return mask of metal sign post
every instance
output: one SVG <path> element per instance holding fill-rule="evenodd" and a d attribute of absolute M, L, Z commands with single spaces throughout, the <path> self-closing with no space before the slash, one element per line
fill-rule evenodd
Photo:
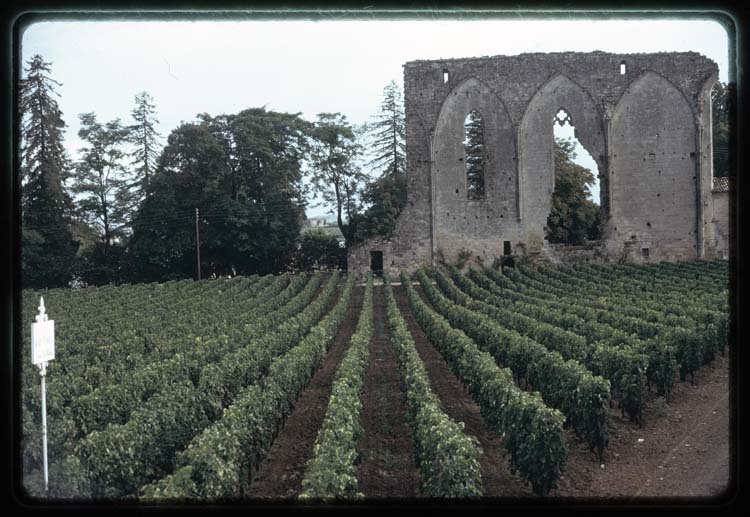
<path fill-rule="evenodd" d="M 54 321 L 48 319 L 45 309 L 43 297 L 40 297 L 39 313 L 35 316 L 36 322 L 31 324 L 32 363 L 38 366 L 40 370 L 41 382 L 42 421 L 43 443 L 43 451 L 44 471 L 45 491 L 48 491 L 48 470 L 47 447 L 46 400 L 46 391 L 45 380 L 47 363 L 54 358 Z"/>

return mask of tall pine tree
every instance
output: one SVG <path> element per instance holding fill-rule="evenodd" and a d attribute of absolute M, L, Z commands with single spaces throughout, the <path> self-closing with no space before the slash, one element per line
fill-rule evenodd
<path fill-rule="evenodd" d="M 484 171 L 486 159 L 484 144 L 484 131 L 482 118 L 478 111 L 472 109 L 467 116 L 465 123 L 465 160 L 467 180 L 467 198 L 471 200 L 476 200 L 483 199 L 485 195 Z"/>
<path fill-rule="evenodd" d="M 375 156 L 367 165 L 381 175 L 390 175 L 396 177 L 405 174 L 406 167 L 405 150 L 405 119 L 402 95 L 395 81 L 390 81 L 383 90 L 383 97 L 380 107 L 380 111 L 375 117 L 375 121 L 368 125 L 369 132 L 372 138 L 372 152 Z"/>
<path fill-rule="evenodd" d="M 135 122 L 130 128 L 129 140 L 135 146 L 135 150 L 130 154 L 135 171 L 136 181 L 136 196 L 141 199 L 146 193 L 148 185 L 156 167 L 160 148 L 159 142 L 160 136 L 156 129 L 158 122 L 156 115 L 156 107 L 151 96 L 145 91 L 135 95 L 135 108 L 131 111 L 131 115 Z"/>
<path fill-rule="evenodd" d="M 395 81 L 390 81 L 383 90 L 383 96 L 379 112 L 367 127 L 370 138 L 370 154 L 375 157 L 366 164 L 378 175 L 367 184 L 362 195 L 362 200 L 368 206 L 364 213 L 357 215 L 352 223 L 355 229 L 354 241 L 361 241 L 369 237 L 378 235 L 389 237 L 393 232 L 397 218 L 406 203 L 406 159 L 405 136 L 405 118 L 402 94 Z"/>
<path fill-rule="evenodd" d="M 22 283 L 24 288 L 65 287 L 71 279 L 78 245 L 71 232 L 72 200 L 65 188 L 65 180 L 69 177 L 70 163 L 63 145 L 63 134 L 66 126 L 55 97 L 60 97 L 54 87 L 63 85 L 50 77 L 50 64 L 39 55 L 34 55 L 27 64 L 27 77 L 20 81 L 21 147 L 22 217 Z"/>

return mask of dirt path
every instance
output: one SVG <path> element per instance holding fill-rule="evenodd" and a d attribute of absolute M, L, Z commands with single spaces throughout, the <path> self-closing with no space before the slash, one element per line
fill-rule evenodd
<path fill-rule="evenodd" d="M 610 422 L 610 443 L 605 452 L 605 467 L 601 467 L 586 447 L 575 443 L 571 446 L 567 471 L 559 489 L 550 495 L 566 497 L 603 497 L 629 501 L 633 498 L 649 498 L 710 497 L 720 495 L 729 482 L 730 424 L 729 363 L 728 357 L 717 357 L 711 364 L 704 367 L 696 373 L 696 386 L 691 386 L 690 382 L 678 382 L 668 405 L 653 396 L 647 404 L 643 429 L 624 420 L 616 410 L 612 412 Z"/>
<path fill-rule="evenodd" d="M 513 497 L 534 496 L 529 486 L 528 488 L 519 476 L 511 474 L 502 438 L 487 426 L 480 413 L 480 408 L 474 401 L 439 353 L 429 341 L 416 321 L 408 303 L 403 287 L 395 287 L 394 292 L 398 305 L 415 342 L 418 353 L 425 364 L 432 388 L 442 403 L 444 411 L 456 421 L 464 422 L 466 432 L 479 440 L 483 453 L 480 457 L 480 466 L 485 497 Z"/>
<path fill-rule="evenodd" d="M 296 498 L 300 492 L 305 466 L 312 453 L 313 446 L 326 412 L 331 391 L 334 374 L 349 346 L 362 306 L 364 290 L 362 287 L 354 287 L 346 318 L 320 369 L 315 373 L 311 382 L 302 393 L 295 406 L 294 410 L 273 443 L 258 471 L 253 477 L 253 482 L 246 495 L 252 498 L 273 498 L 277 499 Z"/>
<path fill-rule="evenodd" d="M 390 342 L 390 334 L 387 324 L 383 286 L 374 286 L 373 298 L 374 308 L 374 332 L 370 347 L 370 362 L 365 381 L 362 415 L 364 433 L 358 446 L 362 456 L 359 473 L 359 488 L 366 498 L 414 498 L 419 496 L 419 474 L 415 464 L 411 434 L 407 421 L 407 411 L 401 395 L 395 352 Z"/>

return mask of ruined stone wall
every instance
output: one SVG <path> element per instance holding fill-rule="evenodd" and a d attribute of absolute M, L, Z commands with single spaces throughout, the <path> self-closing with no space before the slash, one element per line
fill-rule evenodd
<path fill-rule="evenodd" d="M 732 192 L 726 191 L 722 192 L 712 192 L 713 218 L 711 222 L 713 229 L 712 242 L 714 249 L 714 257 L 726 259 L 730 257 L 730 244 L 734 238 L 732 221 L 734 212 L 732 205 Z"/>
<path fill-rule="evenodd" d="M 545 247 L 544 232 L 554 186 L 553 117 L 562 108 L 569 114 L 578 139 L 595 160 L 599 169 L 604 227 L 604 248 L 611 259 L 630 254 L 632 260 L 643 260 L 643 248 L 648 248 L 649 260 L 674 260 L 704 256 L 704 242 L 715 240 L 710 189 L 710 91 L 719 73 L 716 64 L 698 53 L 615 54 L 593 53 L 558 53 L 410 62 L 403 67 L 407 136 L 408 201 L 390 240 L 372 239 L 349 251 L 349 269 L 359 271 L 369 270 L 369 251 L 382 250 L 386 272 L 413 268 L 442 259 L 453 263 L 464 249 L 486 264 L 502 253 L 504 241 L 510 241 L 513 254 L 539 256 Z M 463 123 L 470 110 L 479 110 L 485 123 L 485 143 L 488 159 L 485 171 L 486 198 L 475 201 L 467 199 Z"/>

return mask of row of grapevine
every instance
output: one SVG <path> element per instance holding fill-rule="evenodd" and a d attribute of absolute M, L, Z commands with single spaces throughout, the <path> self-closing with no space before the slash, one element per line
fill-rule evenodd
<path fill-rule="evenodd" d="M 133 410 L 158 393 L 167 389 L 173 384 L 187 379 L 196 382 L 206 364 L 222 359 L 231 352 L 251 342 L 252 335 L 244 336 L 242 328 L 234 332 L 230 327 L 227 331 L 231 337 L 221 334 L 203 340 L 196 338 L 195 344 L 185 352 L 169 358 L 174 350 L 179 350 L 176 345 L 169 346 L 165 352 L 167 359 L 147 364 L 134 373 L 121 379 L 110 377 L 98 387 L 91 385 L 89 392 L 72 399 L 72 392 L 56 389 L 58 385 L 78 381 L 72 374 L 56 377 L 57 383 L 49 383 L 48 412 L 56 423 L 55 432 L 50 435 L 50 453 L 58 458 L 70 454 L 77 439 L 94 430 L 101 430 L 108 424 L 124 424 Z M 296 304 L 284 306 L 279 316 L 287 317 L 297 313 L 309 301 L 320 282 L 319 278 L 306 278 L 300 277 L 291 283 L 296 284 L 273 282 L 282 285 L 289 285 L 291 289 L 267 292 L 271 297 L 266 300 L 258 299 L 260 312 L 251 312 L 245 301 L 245 309 L 251 318 L 261 318 L 267 311 L 280 311 L 280 305 L 307 283 L 308 287 L 298 299 Z M 41 440 L 38 425 L 33 425 L 39 420 L 33 407 L 26 406 L 24 411 L 25 449 L 31 453 L 26 462 L 27 471 L 40 463 L 39 455 Z M 62 363 L 66 358 L 59 358 Z"/>
<path fill-rule="evenodd" d="M 613 398 L 620 400 L 622 407 L 637 420 L 640 421 L 645 400 L 646 390 L 646 373 L 648 357 L 629 347 L 616 348 L 590 341 L 580 335 L 581 330 L 574 326 L 570 329 L 559 325 L 559 320 L 565 314 L 553 308 L 538 308 L 535 304 L 525 311 L 523 303 L 514 304 L 506 298 L 498 296 L 479 286 L 470 278 L 461 274 L 455 267 L 451 272 L 454 285 L 438 271 L 436 275 L 440 288 L 450 299 L 475 311 L 485 314 L 504 327 L 525 335 L 545 346 L 549 351 L 558 351 L 563 358 L 578 361 L 594 374 L 599 375 L 610 382 Z M 546 315 L 538 319 L 532 316 L 539 316 L 539 311 Z"/>
<path fill-rule="evenodd" d="M 422 492 L 431 497 L 469 497 L 482 495 L 482 482 L 479 461 L 481 451 L 475 438 L 464 433 L 462 423 L 457 423 L 444 413 L 438 398 L 431 389 L 427 371 L 417 351 L 416 346 L 397 305 L 390 283 L 386 280 L 384 286 L 391 340 L 396 352 L 401 388 L 407 406 L 414 446 L 415 460 L 420 472 Z"/>
<path fill-rule="evenodd" d="M 187 380 L 171 386 L 155 395 L 124 424 L 111 424 L 102 432 L 94 431 L 78 444 L 76 451 L 90 476 L 93 495 L 106 497 L 132 494 L 137 487 L 157 479 L 172 470 L 175 454 L 189 443 L 192 438 L 220 416 L 224 408 L 228 406 L 244 386 L 255 383 L 265 376 L 275 359 L 298 343 L 323 314 L 330 298 L 334 295 L 339 275 L 333 275 L 317 299 L 297 315 L 288 314 L 288 320 L 272 332 L 249 343 L 220 362 L 207 365 L 201 372 L 197 383 Z"/>
<path fill-rule="evenodd" d="M 489 352 L 501 363 L 509 368 L 519 378 L 523 378 L 540 392 L 546 404 L 561 411 L 566 417 L 566 422 L 573 426 L 577 434 L 586 440 L 592 449 L 596 449 L 601 458 L 608 441 L 608 405 L 611 398 L 609 381 L 593 374 L 576 361 L 563 359 L 559 352 L 550 352 L 542 345 L 515 331 L 503 327 L 487 316 L 456 304 L 444 296 L 430 281 L 426 274 L 420 270 L 417 274 L 423 289 L 433 307 L 453 325 L 475 340 L 480 347 Z"/>
<path fill-rule="evenodd" d="M 221 419 L 195 437 L 184 451 L 177 455 L 175 472 L 140 488 L 139 497 L 143 500 L 180 499 L 191 498 L 216 499 L 240 497 L 248 485 L 250 472 L 262 461 L 286 418 L 290 414 L 299 395 L 319 368 L 345 317 L 354 284 L 354 276 L 350 276 L 336 305 L 301 341 L 272 364 L 267 375 L 258 383 L 244 388 L 232 405 L 225 410 Z"/>
<path fill-rule="evenodd" d="M 159 478 L 172 469 L 175 455 L 197 434 L 221 416 L 222 411 L 244 386 L 256 382 L 264 376 L 275 359 L 299 341 L 322 315 L 336 289 L 339 275 L 333 275 L 315 301 L 298 314 L 287 313 L 287 322 L 260 338 L 253 340 L 244 347 L 226 356 L 218 363 L 205 365 L 197 379 L 182 379 L 161 389 L 131 415 L 125 424 L 111 424 L 101 431 L 94 431 L 77 443 L 73 455 L 80 463 L 80 471 L 86 474 L 81 486 L 72 488 L 72 492 L 97 497 L 120 497 L 133 493 L 138 486 Z"/>
<path fill-rule="evenodd" d="M 611 384 L 613 398 L 619 400 L 624 413 L 629 414 L 630 418 L 642 424 L 642 413 L 646 388 L 653 382 L 665 395 L 670 391 L 677 366 L 671 349 L 658 342 L 642 342 L 636 336 L 597 320 L 593 309 L 577 304 L 575 300 L 560 301 L 553 293 L 544 293 L 515 284 L 507 277 L 492 269 L 481 271 L 470 271 L 468 277 L 492 295 L 491 302 L 503 308 L 502 300 L 509 300 L 514 309 L 537 320 L 554 325 L 583 337 L 589 346 L 587 360 L 592 371 L 609 379 Z M 647 357 L 647 365 L 643 364 L 642 354 Z"/>
<path fill-rule="evenodd" d="M 664 313 L 652 310 L 659 305 L 652 302 L 645 303 L 636 297 L 621 298 L 612 293 L 612 287 L 602 287 L 590 281 L 588 288 L 597 292 L 610 292 L 610 299 L 617 300 L 609 303 L 608 310 L 597 310 L 596 318 L 618 328 L 625 328 L 645 339 L 655 338 L 656 342 L 668 345 L 674 349 L 682 378 L 713 359 L 716 353 L 722 351 L 726 343 L 728 324 L 728 314 L 706 308 L 705 305 L 684 298 L 681 306 L 676 308 L 668 304 L 664 305 Z M 511 274 L 520 281 L 537 282 L 540 289 L 543 284 L 549 290 L 554 285 L 563 292 L 571 284 L 575 285 L 575 279 L 564 282 L 550 278 L 554 273 L 550 269 L 539 268 L 540 273 L 525 268 L 525 273 L 531 280 L 524 279 L 523 275 Z M 622 314 L 629 305 L 631 311 L 642 311 L 642 317 L 649 308 L 658 315 L 652 317 L 651 323 L 640 320 L 638 316 L 629 317 Z M 586 303 L 586 288 L 579 285 L 574 290 L 576 295 L 575 302 Z M 615 282 L 609 277 L 606 284 L 623 284 L 623 280 Z M 603 305 L 601 301 L 596 301 L 597 306 Z M 543 270 L 547 276 L 540 276 Z M 557 275 L 566 275 L 558 271 Z"/>
<path fill-rule="evenodd" d="M 97 388 L 90 394 L 82 396 L 73 402 L 72 411 L 80 437 L 112 423 L 124 423 L 134 409 L 144 403 L 164 386 L 183 378 L 198 379 L 204 368 L 213 363 L 221 363 L 222 359 L 236 350 L 244 350 L 247 345 L 281 323 L 284 319 L 301 311 L 312 299 L 320 284 L 320 277 L 312 277 L 306 283 L 303 279 L 300 285 L 307 284 L 303 290 L 294 295 L 295 289 L 288 289 L 283 292 L 295 296 L 290 299 L 281 295 L 262 303 L 262 298 L 252 313 L 252 318 L 241 327 L 243 335 L 234 335 L 225 339 L 206 339 L 202 339 L 189 349 L 164 360 L 151 362 L 120 381 L 116 381 Z M 234 357 L 228 364 L 235 364 L 242 357 Z"/>
<path fill-rule="evenodd" d="M 448 320 L 436 312 L 425 303 L 411 284 L 406 274 L 402 272 L 401 281 L 406 291 L 411 309 L 417 321 L 431 342 L 446 360 L 453 371 L 465 385 L 479 406 L 483 417 L 491 428 L 504 436 L 503 444 L 510 454 L 511 467 L 530 483 L 535 493 L 545 495 L 555 486 L 564 468 L 567 454 L 562 426 L 564 418 L 560 412 L 545 405 L 538 393 L 529 393 L 522 391 L 514 384 L 510 369 L 499 367 L 489 353 L 481 350 L 465 333 L 452 327 Z"/>
<path fill-rule="evenodd" d="M 588 280 L 587 290 L 578 288 L 590 297 L 594 292 L 599 296 L 605 296 L 625 300 L 637 307 L 643 307 L 664 314 L 687 318 L 696 322 L 714 322 L 722 310 L 715 310 L 710 307 L 726 303 L 726 297 L 718 293 L 714 295 L 704 290 L 691 289 L 679 294 L 675 289 L 675 280 L 654 290 L 653 285 L 657 282 L 653 277 L 640 270 L 627 270 L 627 273 L 617 272 L 616 265 L 609 267 L 594 265 L 575 268 L 575 277 Z M 519 271 L 525 275 L 547 283 L 547 273 L 554 271 L 563 275 L 567 274 L 563 268 L 540 267 L 535 269 L 519 266 Z"/>
<path fill-rule="evenodd" d="M 530 295 L 542 302 L 557 303 L 563 311 L 581 318 L 590 324 L 598 325 L 598 340 L 620 347 L 627 346 L 649 356 L 649 367 L 646 375 L 649 384 L 655 384 L 662 395 L 668 396 L 673 382 L 673 374 L 676 367 L 685 368 L 694 364 L 686 359 L 701 351 L 706 342 L 714 344 L 715 327 L 693 332 L 693 323 L 688 319 L 674 315 L 660 317 L 670 319 L 669 323 L 651 323 L 633 316 L 624 315 L 626 306 L 637 307 L 637 301 L 606 301 L 601 297 L 594 300 L 587 298 L 588 292 L 569 292 L 563 287 L 555 284 L 554 279 L 535 279 L 514 271 L 507 272 L 507 277 L 492 270 L 487 270 L 488 274 L 500 284 Z M 638 336 L 647 325 L 656 329 L 655 333 L 644 335 L 644 340 Z M 549 302 L 553 296 L 555 301 Z"/>
<path fill-rule="evenodd" d="M 373 282 L 372 275 L 368 273 L 362 308 L 355 331 L 350 340 L 350 346 L 336 373 L 325 417 L 315 441 L 312 458 L 308 461 L 302 483 L 301 499 L 313 498 L 326 500 L 359 498 L 363 497 L 358 488 L 357 466 L 359 461 L 357 446 L 363 432 L 360 418 L 362 410 L 362 393 L 364 385 L 365 373 L 369 364 L 369 347 L 373 332 Z"/>

